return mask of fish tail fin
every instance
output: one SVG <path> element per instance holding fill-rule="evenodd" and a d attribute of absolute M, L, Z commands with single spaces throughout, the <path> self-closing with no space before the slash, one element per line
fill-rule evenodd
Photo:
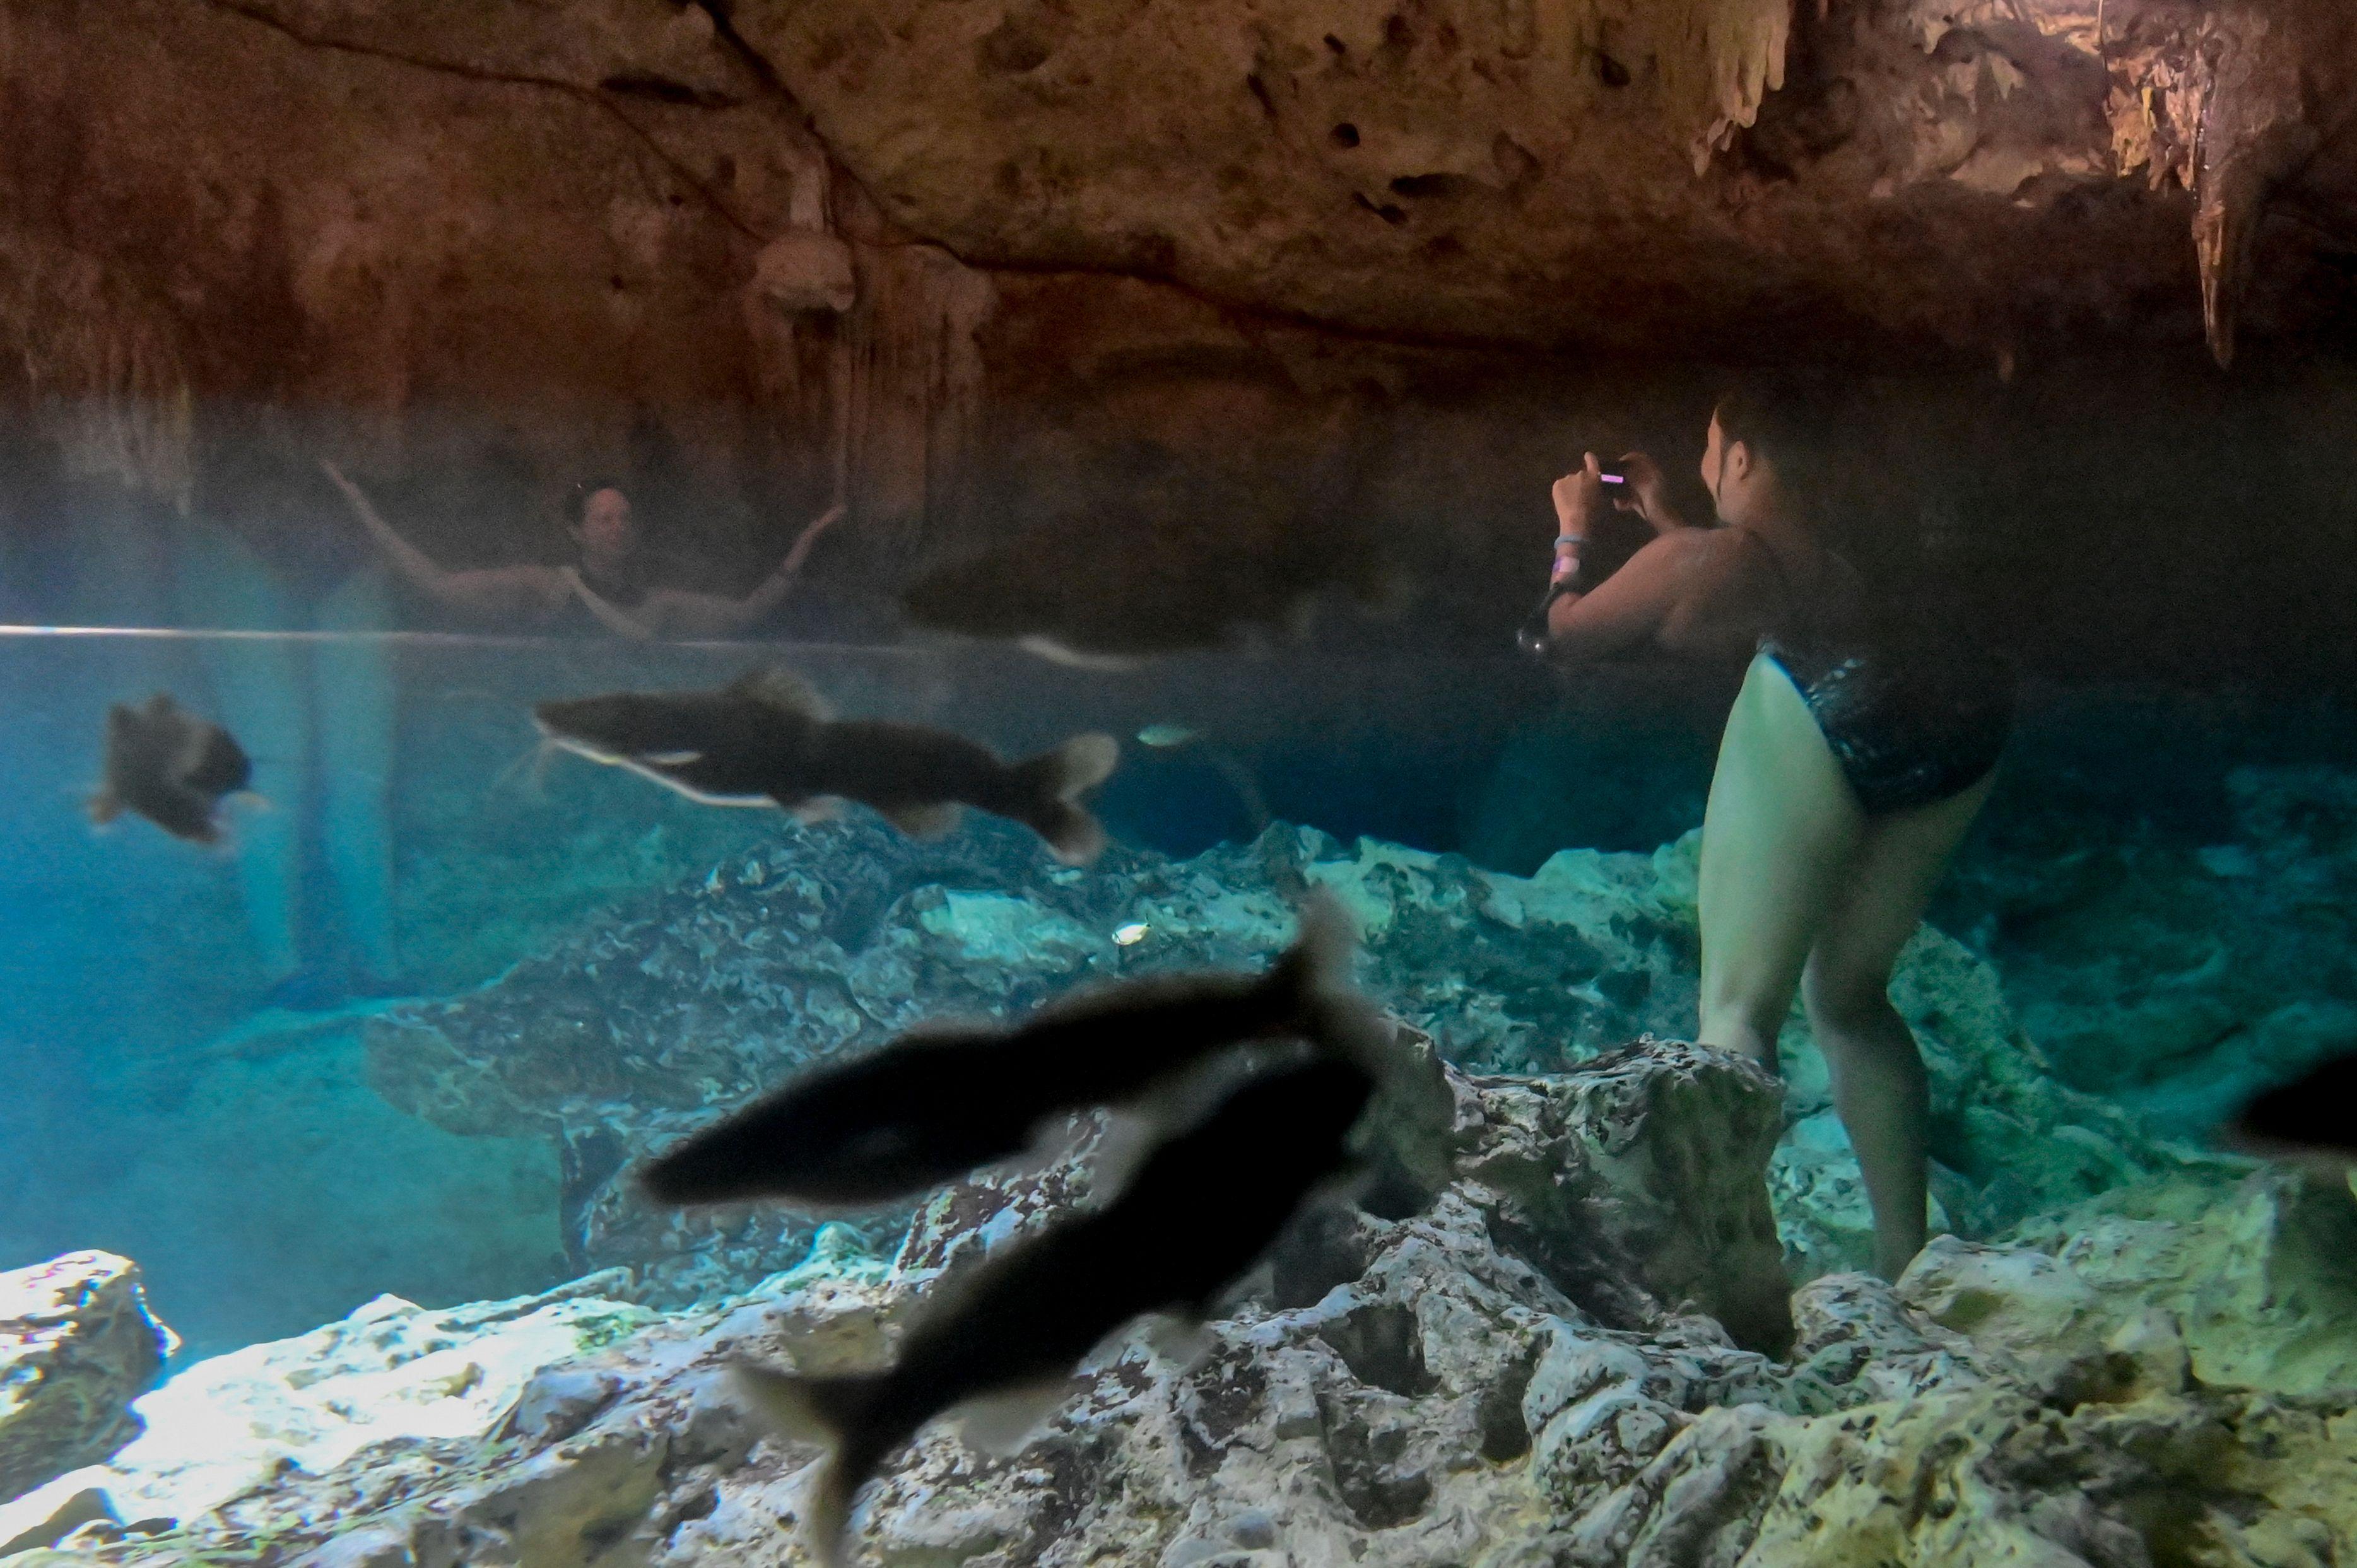
<path fill-rule="evenodd" d="M 562 747 L 554 736 L 544 734 L 532 746 L 506 764 L 493 779 L 486 790 L 488 794 L 496 794 L 511 787 L 517 787 L 521 793 L 533 800 L 544 800 L 547 769 L 552 759 Z"/>
<path fill-rule="evenodd" d="M 1379 1080 L 1388 1069 L 1391 1036 L 1378 1011 L 1358 989 L 1351 974 L 1357 938 L 1350 914 L 1338 897 L 1324 887 L 1313 887 L 1297 907 L 1298 932 L 1295 942 L 1269 971 L 1268 986 L 1286 1022 L 1308 1036 L 1321 1051 L 1349 1060 Z"/>
<path fill-rule="evenodd" d="M 1297 907 L 1297 929 L 1295 942 L 1276 959 L 1267 972 L 1266 988 L 1286 1011 L 1287 1022 L 1312 1017 L 1320 1004 L 1338 995 L 1352 994 L 1351 964 L 1357 939 L 1346 908 L 1330 890 L 1314 886 Z"/>
<path fill-rule="evenodd" d="M 1060 862 L 1082 865 L 1094 861 L 1106 846 L 1107 835 L 1092 813 L 1077 803 L 1077 797 L 1104 782 L 1119 761 L 1119 743 L 1109 735 L 1092 733 L 1077 736 L 1059 747 L 1017 765 L 1013 770 L 1018 818 L 1039 833 Z"/>
<path fill-rule="evenodd" d="M 879 1455 L 866 1450 L 856 1432 L 857 1412 L 878 1379 L 872 1377 L 803 1378 L 765 1368 L 741 1364 L 735 1369 L 737 1384 L 759 1417 L 787 1440 L 823 1448 L 825 1455 L 810 1476 L 801 1506 L 806 1541 L 815 1557 L 826 1568 L 838 1568 L 843 1559 L 853 1499 Z"/>

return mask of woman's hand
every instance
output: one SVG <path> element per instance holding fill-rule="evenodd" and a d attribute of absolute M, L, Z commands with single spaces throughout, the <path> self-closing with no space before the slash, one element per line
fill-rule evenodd
<path fill-rule="evenodd" d="M 1631 452 L 1620 457 L 1620 466 L 1626 482 L 1623 495 L 1613 498 L 1616 510 L 1633 512 L 1658 534 L 1687 526 L 1670 504 L 1666 481 L 1657 463 L 1642 452 Z"/>
<path fill-rule="evenodd" d="M 1551 493 L 1558 519 L 1559 535 L 1584 539 L 1589 532 L 1592 522 L 1605 512 L 1606 501 L 1599 461 L 1593 452 L 1584 454 L 1582 467 L 1555 480 Z"/>

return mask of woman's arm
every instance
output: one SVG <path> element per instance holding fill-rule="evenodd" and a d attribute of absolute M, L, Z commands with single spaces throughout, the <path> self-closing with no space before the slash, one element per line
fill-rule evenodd
<path fill-rule="evenodd" d="M 1607 581 L 1586 592 L 1561 591 L 1548 607 L 1548 656 L 1568 660 L 1607 658 L 1654 643 L 1688 595 L 1698 557 L 1708 553 L 1709 534 L 1704 531 L 1673 527 L 1641 548 Z M 1590 529 L 1609 510 L 1598 458 L 1589 452 L 1581 469 L 1556 481 L 1553 494 L 1559 522 L 1553 581 L 1560 585 L 1575 579 Z"/>
<path fill-rule="evenodd" d="M 1647 543 L 1606 581 L 1587 593 L 1566 593 L 1553 602 L 1547 618 L 1549 657 L 1565 660 L 1600 659 L 1631 652 L 1658 643 L 1674 615 L 1690 597 L 1696 569 L 1711 542 L 1710 531 L 1679 528 Z"/>
<path fill-rule="evenodd" d="M 393 566 L 413 587 L 449 607 L 480 615 L 551 612 L 567 589 L 559 574 L 549 568 L 528 565 L 457 572 L 443 569 L 391 528 L 360 488 L 329 461 L 322 458 L 320 467 L 343 494 Z"/>
<path fill-rule="evenodd" d="M 843 517 L 846 509 L 840 501 L 806 525 L 775 571 L 742 599 L 670 589 L 652 591 L 640 608 L 639 618 L 652 635 L 728 636 L 756 623 L 774 610 L 789 593 L 819 534 Z"/>

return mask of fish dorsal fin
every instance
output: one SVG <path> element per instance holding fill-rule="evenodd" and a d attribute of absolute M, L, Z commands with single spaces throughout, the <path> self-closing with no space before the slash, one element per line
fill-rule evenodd
<path fill-rule="evenodd" d="M 736 694 L 793 715 L 823 723 L 833 719 L 832 710 L 822 696 L 798 674 L 778 666 L 750 671 L 733 682 L 729 690 Z"/>

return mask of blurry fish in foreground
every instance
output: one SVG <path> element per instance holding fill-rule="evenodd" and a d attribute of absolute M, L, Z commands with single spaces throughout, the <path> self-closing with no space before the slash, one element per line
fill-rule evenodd
<path fill-rule="evenodd" d="M 943 730 L 887 722 L 834 720 L 818 694 L 789 671 L 754 671 L 718 690 L 669 693 L 620 693 L 538 704 L 533 714 L 547 741 L 597 761 L 624 767 L 700 801 L 728 805 L 776 804 L 810 822 L 832 815 L 832 802 L 847 799 L 869 806 L 911 836 L 934 837 L 955 827 L 962 804 L 1009 818 L 1036 831 L 1060 860 L 1078 865 L 1094 860 L 1107 843 L 1103 829 L 1076 798 L 1104 781 L 1118 762 L 1119 746 L 1111 736 L 1089 733 L 1027 761 L 1007 765 L 985 747 Z"/>
<path fill-rule="evenodd" d="M 1141 977 L 1059 998 L 1015 1027 L 925 1027 L 852 1061 L 820 1068 L 669 1150 L 647 1165 L 641 1180 L 651 1197 L 667 1204 L 718 1203 L 769 1197 L 819 1209 L 887 1203 L 1027 1150 L 1058 1112 L 1136 1100 L 1226 1047 L 1269 1039 L 1308 1039 L 1324 1054 L 1377 1074 L 1390 1047 L 1390 1033 L 1349 980 L 1353 942 L 1346 913 L 1329 894 L 1304 903 L 1297 942 L 1262 974 L 1200 972 Z"/>
<path fill-rule="evenodd" d="M 251 758 L 223 727 L 182 711 L 168 694 L 157 693 L 143 707 L 112 704 L 107 714 L 102 784 L 87 804 L 92 822 L 105 826 L 125 811 L 145 817 L 176 837 L 205 844 L 218 843 L 222 833 L 218 811 L 222 798 L 246 789 L 252 776 Z"/>
<path fill-rule="evenodd" d="M 1060 1404 L 1078 1363 L 1109 1335 L 1140 1315 L 1160 1311 L 1200 1321 L 1224 1288 L 1248 1271 L 1307 1200 L 1357 1169 L 1350 1138 L 1375 1087 L 1358 1066 L 1322 1056 L 1251 1079 L 1146 1158 L 1113 1203 L 989 1254 L 966 1276 L 945 1283 L 907 1334 L 890 1370 L 859 1375 L 804 1378 L 746 1365 L 737 1373 L 750 1401 L 784 1435 L 827 1449 L 802 1505 L 810 1544 L 822 1563 L 837 1563 L 854 1496 L 887 1456 L 938 1414 L 968 1404 L 971 1437 L 985 1425 L 1013 1436 Z"/>
<path fill-rule="evenodd" d="M 1115 929 L 1112 935 L 1113 941 L 1118 946 L 1131 946 L 1142 941 L 1151 929 L 1146 922 L 1132 922 Z"/>
<path fill-rule="evenodd" d="M 2293 1081 L 2256 1095 L 2220 1129 L 2219 1142 L 2252 1155 L 2302 1165 L 2333 1175 L 2350 1173 L 2357 1187 L 2357 1122 L 2352 1122 L 2351 1107 L 2357 1102 L 2357 1053 L 2333 1058 Z"/>

